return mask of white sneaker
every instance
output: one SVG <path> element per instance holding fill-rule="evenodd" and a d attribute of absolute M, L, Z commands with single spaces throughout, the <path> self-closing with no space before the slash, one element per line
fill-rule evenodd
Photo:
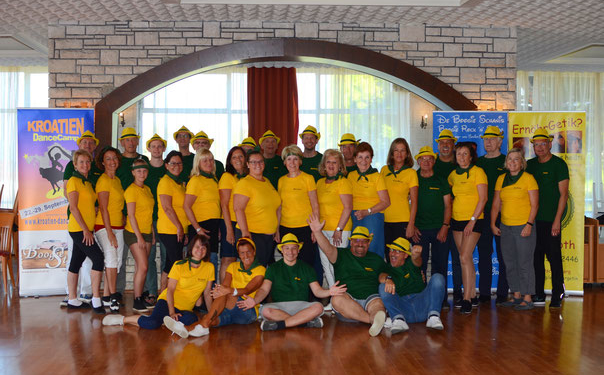
<path fill-rule="evenodd" d="M 443 324 L 441 320 L 438 316 L 432 315 L 434 316 L 430 316 L 426 323 L 426 327 L 438 330 L 443 330 L 444 328 Z"/>
<path fill-rule="evenodd" d="M 123 325 L 124 323 L 124 317 L 123 315 L 111 314 L 112 315 L 107 315 L 103 318 L 102 323 L 102 324 L 107 326 L 118 325 Z"/>
<path fill-rule="evenodd" d="M 396 319 L 392 322 L 391 333 L 395 334 L 408 331 L 409 327 L 405 320 L 401 319 Z"/>
<path fill-rule="evenodd" d="M 173 319 L 169 316 L 165 316 L 163 320 L 164 324 L 169 330 L 178 335 L 182 338 L 187 338 L 189 334 L 185 327 L 183 323 L 175 320 Z"/>
<path fill-rule="evenodd" d="M 330 303 L 325 306 L 324 307 L 324 312 L 329 312 L 333 311 L 333 308 L 331 303 Z"/>
<path fill-rule="evenodd" d="M 390 329 L 392 326 L 392 320 L 389 316 L 385 321 L 384 326 L 385 329 Z"/>
<path fill-rule="evenodd" d="M 209 334 L 209 328 L 206 328 L 199 324 L 192 330 L 188 332 L 189 336 L 198 337 L 204 336 Z"/>
<path fill-rule="evenodd" d="M 378 311 L 374 317 L 373 322 L 369 330 L 369 334 L 374 337 L 378 335 L 381 331 L 384 325 L 386 319 L 386 315 L 384 311 Z"/>

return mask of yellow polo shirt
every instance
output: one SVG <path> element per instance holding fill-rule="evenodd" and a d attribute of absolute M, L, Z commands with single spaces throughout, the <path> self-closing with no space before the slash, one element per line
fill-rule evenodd
<path fill-rule="evenodd" d="M 189 262 L 187 261 L 181 264 L 174 263 L 167 277 L 178 281 L 174 294 L 174 307 L 179 310 L 184 311 L 192 311 L 196 301 L 199 299 L 206 287 L 207 283 L 215 280 L 215 276 L 214 265 L 209 262 L 202 261 L 197 268 L 189 267 Z M 167 300 L 167 289 L 164 290 L 157 299 Z"/>
<path fill-rule="evenodd" d="M 378 191 L 387 191 L 387 187 L 383 177 L 380 173 L 377 172 L 366 176 L 369 180 L 367 181 L 363 178 L 359 178 L 359 174 L 356 169 L 348 174 L 348 180 L 352 183 L 353 205 L 353 210 L 365 210 L 374 206 L 380 202 Z"/>
<path fill-rule="evenodd" d="M 71 177 L 68 181 L 66 187 L 68 196 L 72 192 L 76 192 L 79 194 L 77 207 L 89 231 L 92 231 L 94 227 L 95 217 L 95 210 L 96 194 L 90 182 L 84 183 L 79 177 Z M 83 230 L 70 212 L 68 224 L 68 232 L 79 232 Z"/>
<path fill-rule="evenodd" d="M 148 234 L 152 233 L 152 219 L 155 201 L 152 193 L 149 187 L 145 185 L 142 187 L 137 186 L 134 182 L 124 191 L 124 196 L 126 204 L 131 203 L 135 203 L 135 213 L 134 217 L 142 234 Z M 130 221 L 130 215 L 128 215 L 125 228 L 128 232 L 135 233 Z"/>
<path fill-rule="evenodd" d="M 227 267 L 226 273 L 230 273 L 232 276 L 231 288 L 245 288 L 249 283 L 253 279 L 257 276 L 264 276 L 266 272 L 266 268 L 260 264 L 251 270 L 251 274 L 249 275 L 245 272 L 240 271 L 241 267 L 240 264 L 241 264 L 240 260 L 232 263 Z M 257 290 L 247 294 L 249 297 L 254 298 L 256 294 Z M 259 305 L 255 305 L 256 314 L 258 315 Z"/>
<path fill-rule="evenodd" d="M 320 209 L 320 221 L 326 220 L 324 230 L 329 231 L 335 231 L 337 227 L 344 207 L 341 199 L 341 195 L 352 195 L 352 185 L 346 177 L 340 177 L 339 179 L 328 184 L 326 178 L 321 178 L 317 183 L 317 192 Z M 350 216 L 343 230 L 350 231 L 352 228 L 352 221 Z"/>
<path fill-rule="evenodd" d="M 110 225 L 113 227 L 119 227 L 123 226 L 124 192 L 120 179 L 116 176 L 112 179 L 103 173 L 98 180 L 96 184 L 96 189 L 97 199 L 100 192 L 109 192 L 109 197 L 107 209 L 110 217 Z M 95 225 L 104 225 L 104 224 L 100 208 L 96 216 Z"/>
<path fill-rule="evenodd" d="M 452 219 L 459 221 L 465 221 L 470 220 L 479 201 L 477 186 L 481 184 L 488 185 L 487 176 L 481 167 L 473 166 L 469 172 L 469 178 L 466 173 L 458 175 L 454 169 L 448 176 L 448 182 L 451 187 L 454 198 L 452 208 Z M 482 211 L 477 219 L 481 219 L 485 216 Z"/>
<path fill-rule="evenodd" d="M 196 196 L 196 199 L 192 207 L 193 212 L 197 221 L 200 222 L 211 219 L 220 219 L 222 214 L 221 211 L 218 184 L 214 179 L 199 175 L 191 177 L 186 187 L 186 194 Z"/>
<path fill-rule="evenodd" d="M 249 175 L 239 181 L 231 194 L 239 194 L 248 197 L 249 200 L 245 208 L 245 212 L 249 233 L 274 234 L 277 230 L 279 224 L 277 220 L 277 210 L 281 203 L 281 198 L 268 179 L 265 176 L 264 181 L 260 181 Z"/>
<path fill-rule="evenodd" d="M 529 173 L 525 171 L 515 184 L 502 188 L 504 178 L 505 174 L 499 176 L 495 185 L 495 191 L 500 191 L 501 205 L 501 222 L 508 226 L 516 226 L 526 224 L 529 218 L 531 207 L 528 191 L 539 191 L 538 185 L 534 177 Z"/>
<path fill-rule="evenodd" d="M 305 172 L 301 172 L 298 176 L 291 178 L 286 175 L 281 177 L 278 182 L 278 192 L 282 201 L 281 220 L 280 224 L 285 227 L 294 228 L 305 227 L 309 225 L 305 222 L 312 213 L 312 207 L 310 202 L 309 193 L 316 190 L 316 185 L 313 177 Z"/>
<path fill-rule="evenodd" d="M 222 176 L 218 184 L 218 190 L 231 190 L 228 204 L 231 221 L 236 221 L 236 216 L 233 207 L 233 192 L 235 187 L 239 181 L 237 177 L 226 171 Z"/>
<path fill-rule="evenodd" d="M 386 184 L 390 199 L 390 206 L 384 210 L 385 222 L 389 222 L 393 223 L 398 222 L 409 222 L 410 218 L 410 201 L 409 192 L 412 187 L 418 187 L 418 182 L 417 173 L 414 169 L 410 168 L 403 170 L 395 176 L 390 171 L 387 165 L 381 169 L 380 173 L 383 177 Z"/>
<path fill-rule="evenodd" d="M 177 234 L 177 228 L 170 220 L 166 214 L 160 196 L 163 195 L 168 195 L 172 197 L 172 206 L 186 234 L 189 223 L 183 208 L 185 193 L 185 189 L 184 184 L 180 185 L 167 175 L 164 175 L 160 180 L 157 187 L 158 205 L 158 216 L 157 227 L 158 233 L 165 234 Z"/>

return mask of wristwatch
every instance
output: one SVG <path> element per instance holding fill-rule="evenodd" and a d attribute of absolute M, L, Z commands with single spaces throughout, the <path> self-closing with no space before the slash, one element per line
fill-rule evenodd
<path fill-rule="evenodd" d="M 371 208 L 369 208 L 367 209 L 368 213 L 369 214 L 373 213 L 372 212 Z"/>
<path fill-rule="evenodd" d="M 472 221 L 476 221 L 476 219 L 473 215 L 470 220 Z"/>
<path fill-rule="evenodd" d="M 336 231 L 343 231 L 342 228 L 338 227 L 337 226 Z"/>
<path fill-rule="evenodd" d="M 238 292 L 237 288 L 234 288 L 233 295 L 234 296 L 238 296 Z"/>

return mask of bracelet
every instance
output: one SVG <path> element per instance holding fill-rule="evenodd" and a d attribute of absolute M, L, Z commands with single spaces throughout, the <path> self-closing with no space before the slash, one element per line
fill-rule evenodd
<path fill-rule="evenodd" d="M 201 227 L 195 230 L 197 231 L 195 232 L 199 233 L 200 232 L 202 228 Z"/>
<path fill-rule="evenodd" d="M 441 225 L 445 226 L 450 227 L 450 223 L 444 223 Z"/>
<path fill-rule="evenodd" d="M 371 215 L 372 211 L 371 208 L 368 208 L 367 210 L 369 215 Z"/>
<path fill-rule="evenodd" d="M 526 223 L 526 224 L 532 227 L 534 224 L 529 222 Z"/>
<path fill-rule="evenodd" d="M 234 288 L 233 295 L 234 296 L 238 296 L 238 292 L 237 288 Z"/>

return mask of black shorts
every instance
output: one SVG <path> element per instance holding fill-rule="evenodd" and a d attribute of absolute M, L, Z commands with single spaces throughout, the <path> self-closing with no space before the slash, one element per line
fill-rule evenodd
<path fill-rule="evenodd" d="M 136 237 L 136 234 L 131 232 L 127 230 L 124 230 L 124 241 L 128 247 L 129 247 L 135 243 L 139 242 L 138 241 Z M 146 233 L 142 233 L 143 239 L 144 237 L 145 242 L 151 244 L 152 240 L 153 237 L 151 233 L 147 234 Z"/>
<path fill-rule="evenodd" d="M 451 220 L 451 230 L 461 232 L 463 232 L 465 228 L 469 221 L 470 220 L 463 221 L 459 221 L 452 219 Z M 480 233 L 483 231 L 482 230 L 484 219 L 477 219 L 473 229 L 473 232 Z"/>

